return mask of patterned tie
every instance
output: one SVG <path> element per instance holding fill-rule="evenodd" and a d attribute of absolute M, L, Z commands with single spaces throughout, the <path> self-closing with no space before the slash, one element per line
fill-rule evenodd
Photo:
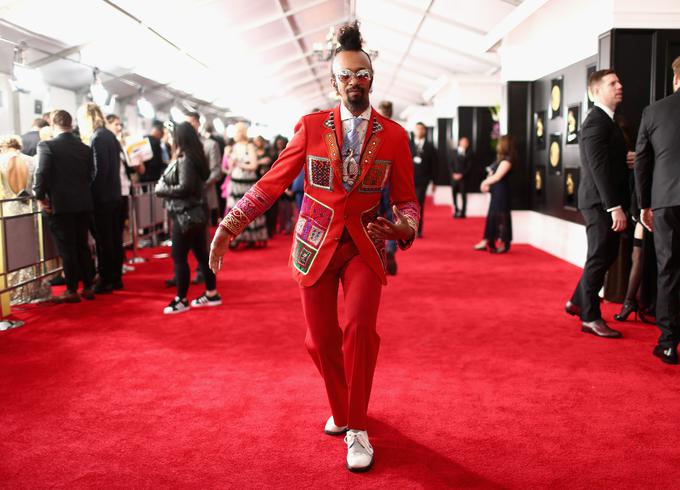
<path fill-rule="evenodd" d="M 351 119 L 351 129 L 343 140 L 343 185 L 348 192 L 354 185 L 360 174 L 360 163 L 361 152 L 359 126 L 363 120 L 359 117 L 355 117 Z"/>

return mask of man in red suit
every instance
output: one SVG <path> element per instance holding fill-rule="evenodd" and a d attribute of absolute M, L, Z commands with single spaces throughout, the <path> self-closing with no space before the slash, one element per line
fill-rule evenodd
<path fill-rule="evenodd" d="M 386 284 L 385 267 L 385 239 L 397 240 L 402 250 L 411 246 L 418 227 L 419 209 L 415 194 L 412 162 L 407 134 L 398 124 L 380 115 L 370 107 L 369 93 L 373 80 L 371 60 L 363 48 L 357 24 L 341 27 L 338 47 L 333 60 L 331 83 L 343 102 L 332 110 L 313 113 L 303 117 L 296 126 L 294 137 L 272 168 L 236 205 L 219 226 L 211 246 L 210 262 L 214 271 L 219 270 L 229 242 L 245 228 L 249 222 L 266 210 L 290 184 L 304 167 L 305 193 L 296 228 L 290 259 L 294 277 L 299 282 L 307 327 L 306 346 L 324 380 L 332 415 L 326 423 L 325 432 L 331 435 L 344 435 L 348 448 L 346 463 L 350 471 L 367 471 L 372 465 L 374 452 L 367 435 L 367 410 L 380 339 L 375 329 L 382 285 Z M 389 184 L 395 223 L 378 216 L 382 189 Z M 346 324 L 341 330 L 337 313 L 337 297 L 340 282 L 344 292 Z"/>

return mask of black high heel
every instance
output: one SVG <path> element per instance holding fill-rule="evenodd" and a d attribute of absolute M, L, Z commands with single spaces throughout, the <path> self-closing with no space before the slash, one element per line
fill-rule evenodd
<path fill-rule="evenodd" d="M 635 313 L 635 319 L 637 322 L 638 314 L 638 306 L 636 303 L 628 302 L 623 303 L 621 311 L 617 314 L 614 315 L 615 320 L 622 322 L 626 321 L 631 313 Z"/>

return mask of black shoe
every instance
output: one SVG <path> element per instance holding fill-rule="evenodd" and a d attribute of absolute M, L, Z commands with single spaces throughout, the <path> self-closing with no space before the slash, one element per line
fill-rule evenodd
<path fill-rule="evenodd" d="M 92 288 L 84 288 L 80 293 L 81 298 L 82 298 L 86 300 L 94 300 L 95 296 L 94 292 Z"/>
<path fill-rule="evenodd" d="M 660 345 L 656 345 L 653 351 L 653 355 L 661 359 L 664 363 L 676 365 L 679 363 L 677 347 L 671 346 L 665 347 Z"/>
<path fill-rule="evenodd" d="M 119 280 L 119 281 L 114 282 L 112 285 L 113 290 L 122 290 L 124 287 L 123 282 Z"/>
<path fill-rule="evenodd" d="M 59 296 L 51 298 L 51 302 L 59 304 L 66 303 L 78 303 L 81 301 L 78 292 L 67 291 Z"/>
<path fill-rule="evenodd" d="M 453 216 L 454 219 L 460 218 L 461 214 L 460 211 L 456 210 Z"/>
<path fill-rule="evenodd" d="M 595 335 L 599 337 L 608 338 L 620 338 L 623 336 L 620 332 L 610 328 L 603 319 L 600 319 L 589 322 L 582 322 L 582 326 L 581 330 L 585 333 L 589 333 Z"/>
<path fill-rule="evenodd" d="M 198 271 L 195 276 L 191 283 L 195 285 L 205 283 L 205 279 L 203 276 L 202 272 Z"/>
<path fill-rule="evenodd" d="M 617 314 L 614 315 L 615 320 L 622 322 L 626 321 L 628 317 L 629 317 L 631 313 L 635 313 L 635 318 L 637 321 L 637 315 L 638 307 L 636 303 L 632 302 L 624 302 L 621 311 Z"/>
<path fill-rule="evenodd" d="M 388 253 L 387 255 L 387 259 L 386 270 L 387 274 L 393 276 L 397 274 L 397 264 L 395 258 L 394 253 Z"/>
<path fill-rule="evenodd" d="M 93 290 L 95 294 L 109 294 L 113 293 L 114 287 L 113 289 L 113 285 L 109 284 L 101 283 L 99 283 L 95 286 L 94 286 Z"/>
<path fill-rule="evenodd" d="M 176 278 L 174 277 L 170 279 L 164 281 L 165 286 L 168 287 L 175 287 L 176 285 Z"/>
<path fill-rule="evenodd" d="M 64 276 L 60 274 L 51 279 L 49 282 L 51 286 L 59 286 L 64 285 L 66 284 Z"/>
<path fill-rule="evenodd" d="M 572 301 L 567 301 L 565 305 L 564 309 L 566 313 L 572 316 L 580 316 L 581 312 L 581 308 L 577 305 L 571 302 Z"/>

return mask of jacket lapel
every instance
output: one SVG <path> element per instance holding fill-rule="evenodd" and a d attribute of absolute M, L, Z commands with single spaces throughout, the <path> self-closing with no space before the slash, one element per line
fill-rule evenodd
<path fill-rule="evenodd" d="M 344 193 L 345 191 L 342 180 L 342 175 L 343 169 L 341 152 L 342 134 L 342 124 L 339 106 L 336 106 L 329 114 L 323 124 L 324 128 L 322 134 L 328 157 L 331 165 L 335 188 L 340 188 Z"/>
<path fill-rule="evenodd" d="M 379 122 L 375 110 L 371 110 L 371 119 L 368 122 L 369 125 L 367 129 L 361 156 L 361 174 L 351 192 L 360 186 L 369 170 L 372 166 L 378 151 L 382 143 L 382 139 L 379 134 L 383 129 L 382 125 Z"/>

